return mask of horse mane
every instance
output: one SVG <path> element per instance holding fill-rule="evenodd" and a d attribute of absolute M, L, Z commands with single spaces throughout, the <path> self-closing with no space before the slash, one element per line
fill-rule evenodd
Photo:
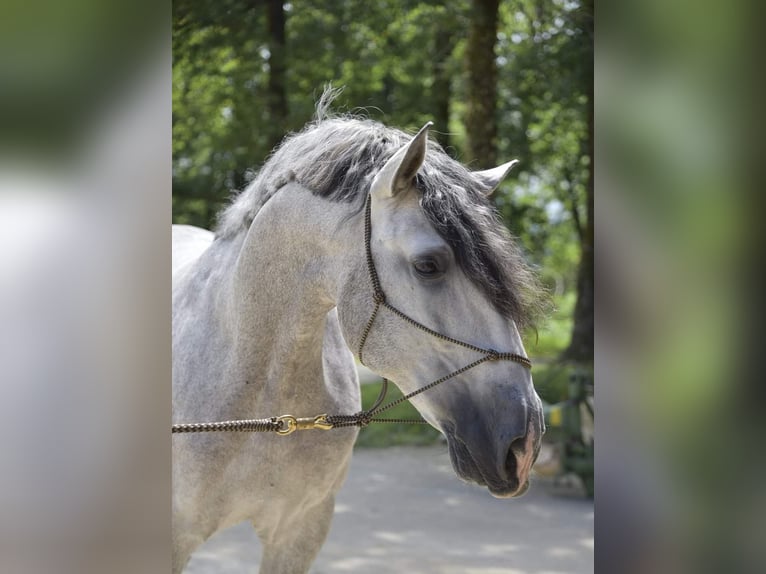
<path fill-rule="evenodd" d="M 299 132 L 286 136 L 250 183 L 221 214 L 215 236 L 226 239 L 246 231 L 263 205 L 289 182 L 295 181 L 315 194 L 331 201 L 356 203 L 361 212 L 373 179 L 377 172 L 396 151 L 411 140 L 412 136 L 369 119 L 350 115 L 338 115 L 330 113 L 330 105 L 340 91 L 327 89 L 318 102 L 314 119 Z M 495 208 L 482 191 L 483 185 L 469 170 L 446 154 L 438 143 L 429 140 L 428 153 L 415 181 L 421 196 L 420 203 L 429 221 L 454 251 L 458 263 L 466 274 L 485 294 L 498 311 L 511 318 L 521 327 L 530 325 L 541 310 L 543 289 L 520 249 L 499 217 Z"/>

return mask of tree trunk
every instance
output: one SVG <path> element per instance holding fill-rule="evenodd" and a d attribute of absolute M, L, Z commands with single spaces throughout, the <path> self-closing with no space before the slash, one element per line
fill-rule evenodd
<path fill-rule="evenodd" d="M 277 145 L 280 141 L 287 128 L 288 108 L 286 90 L 286 59 L 285 55 L 286 43 L 285 25 L 286 21 L 282 0 L 268 0 L 269 66 L 267 105 L 268 116 L 267 121 L 269 136 L 269 144 L 271 148 Z"/>
<path fill-rule="evenodd" d="M 433 115 L 436 137 L 441 146 L 447 151 L 450 144 L 449 122 L 450 116 L 451 79 L 449 72 L 449 63 L 453 48 L 453 31 L 448 27 L 446 22 L 442 22 L 436 32 L 434 44 L 433 82 L 432 87 Z"/>
<path fill-rule="evenodd" d="M 497 73 L 495 58 L 495 48 L 497 32 L 499 0 L 473 0 L 473 7 L 466 49 L 467 83 L 467 108 L 465 118 L 465 124 L 467 139 L 467 159 L 474 168 L 485 168 L 494 167 L 496 163 L 496 144 L 497 132 L 496 121 Z"/>
<path fill-rule="evenodd" d="M 564 358 L 580 362 L 592 362 L 594 349 L 594 211 L 593 174 L 592 111 L 589 111 L 589 136 L 591 140 L 589 144 L 591 161 L 586 191 L 587 197 L 587 218 L 584 225 L 584 231 L 581 246 L 581 261 L 578 269 L 577 286 L 577 297 L 574 313 L 574 321 L 570 344 L 564 354 Z"/>
<path fill-rule="evenodd" d="M 570 345 L 563 354 L 563 358 L 580 362 L 592 362 L 594 350 L 594 172 L 594 93 L 592 59 L 593 25 L 593 0 L 583 3 L 583 29 L 590 43 L 590 51 L 591 58 L 588 70 L 584 77 L 587 100 L 586 109 L 588 129 L 586 147 L 590 160 L 588 177 L 586 187 L 586 220 L 583 225 L 581 244 L 581 262 L 578 270 L 577 289 L 577 299 L 574 312 L 574 321 Z"/>

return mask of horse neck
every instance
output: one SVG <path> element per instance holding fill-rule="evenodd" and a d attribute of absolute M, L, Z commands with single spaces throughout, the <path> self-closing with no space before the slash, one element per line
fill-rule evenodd
<path fill-rule="evenodd" d="M 284 188 L 264 205 L 250 226 L 234 267 L 227 311 L 228 323 L 233 331 L 236 367 L 234 371 L 257 381 L 259 388 L 266 390 L 265 395 L 290 408 L 301 408 L 302 402 L 311 403 L 321 399 L 324 386 L 322 355 L 327 313 L 335 306 L 338 279 L 348 264 L 344 255 L 353 241 L 344 237 L 345 231 L 356 225 L 342 225 L 344 212 L 349 207 L 315 197 L 295 183 Z"/>

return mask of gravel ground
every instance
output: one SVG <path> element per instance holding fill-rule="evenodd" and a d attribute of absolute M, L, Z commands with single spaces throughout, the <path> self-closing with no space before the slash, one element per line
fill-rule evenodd
<path fill-rule="evenodd" d="M 539 478 L 522 498 L 509 500 L 494 499 L 483 489 L 461 483 L 451 469 L 445 446 L 356 450 L 347 482 L 338 496 L 331 532 L 312 569 L 312 574 L 355 572 L 382 574 L 591 574 L 594 568 L 593 501 L 581 498 L 575 485 L 558 485 Z M 256 572 L 260 556 L 260 545 L 252 527 L 246 523 L 222 532 L 212 538 L 194 554 L 184 573 L 192 574 Z"/>

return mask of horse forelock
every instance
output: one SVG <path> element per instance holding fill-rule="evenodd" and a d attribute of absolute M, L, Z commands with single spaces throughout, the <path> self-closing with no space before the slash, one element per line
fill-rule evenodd
<path fill-rule="evenodd" d="M 230 237 L 247 231 L 260 208 L 288 182 L 295 181 L 315 194 L 331 201 L 355 203 L 360 211 L 376 173 L 397 150 L 411 140 L 412 136 L 368 119 L 349 116 L 330 116 L 320 101 L 316 120 L 297 133 L 287 136 L 261 169 L 250 185 L 235 197 L 231 205 L 221 214 L 217 231 L 218 237 Z M 482 191 L 482 183 L 464 166 L 448 156 L 436 142 L 430 141 L 425 161 L 416 178 L 416 186 L 421 194 L 420 203 L 428 220 L 451 247 L 461 268 L 497 309 L 521 326 L 530 324 L 540 308 L 540 286 L 521 250 L 501 221 L 494 207 Z"/>
<path fill-rule="evenodd" d="M 482 184 L 469 170 L 443 152 L 431 154 L 429 149 L 429 156 L 417 178 L 417 185 L 422 194 L 420 203 L 428 220 L 451 247 L 461 268 L 502 314 L 513 319 L 520 326 L 530 326 L 541 311 L 544 291 L 518 243 L 502 222 L 495 207 L 484 193 Z"/>

